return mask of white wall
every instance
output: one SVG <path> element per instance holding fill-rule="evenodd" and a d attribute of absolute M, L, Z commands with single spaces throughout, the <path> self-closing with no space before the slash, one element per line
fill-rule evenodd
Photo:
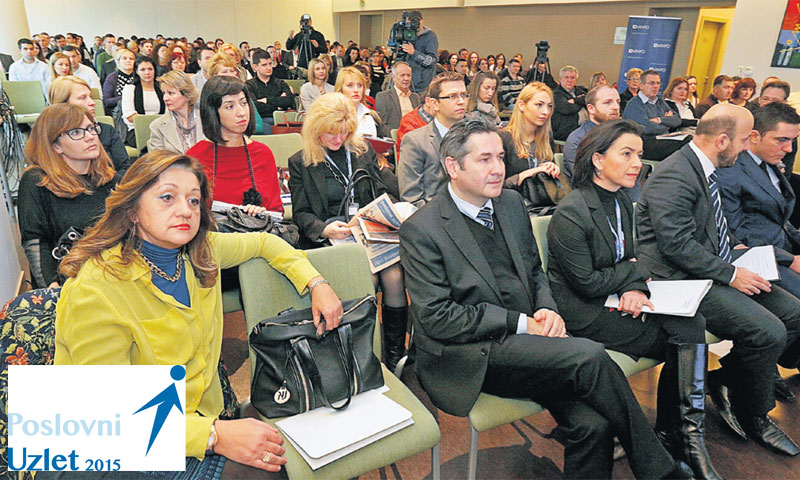
<path fill-rule="evenodd" d="M 89 44 L 95 35 L 111 33 L 128 37 L 134 34 L 138 36 L 154 36 L 159 33 L 169 36 L 186 36 L 191 40 L 198 36 L 212 40 L 218 37 L 235 44 L 247 40 L 254 46 L 263 46 L 276 40 L 284 43 L 290 29 L 298 30 L 300 16 L 306 12 L 312 16 L 314 27 L 325 34 L 327 38 L 335 39 L 332 0 L 56 0 L 25 0 L 31 35 L 45 30 L 52 35 L 72 31 L 82 35 Z"/>
<path fill-rule="evenodd" d="M 753 71 L 752 76 L 759 86 L 766 77 L 774 75 L 791 84 L 794 89 L 800 88 L 800 69 L 784 68 L 771 68 L 770 64 L 786 8 L 787 2 L 776 0 L 738 0 L 736 6 L 726 51 L 721 71 L 729 75 L 743 75 L 739 73 L 739 66 L 752 67 Z"/>

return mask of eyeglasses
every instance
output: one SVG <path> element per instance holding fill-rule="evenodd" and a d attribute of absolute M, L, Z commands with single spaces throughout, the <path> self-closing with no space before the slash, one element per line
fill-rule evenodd
<path fill-rule="evenodd" d="M 74 128 L 66 131 L 61 135 L 67 135 L 71 139 L 76 141 L 83 140 L 85 137 L 86 133 L 90 133 L 96 136 L 100 134 L 100 126 L 96 123 L 85 128 Z"/>
<path fill-rule="evenodd" d="M 447 96 L 443 96 L 435 97 L 441 100 L 447 100 L 454 101 L 458 99 L 467 100 L 470 98 L 470 95 L 466 93 L 462 93 L 458 94 L 452 94 Z"/>

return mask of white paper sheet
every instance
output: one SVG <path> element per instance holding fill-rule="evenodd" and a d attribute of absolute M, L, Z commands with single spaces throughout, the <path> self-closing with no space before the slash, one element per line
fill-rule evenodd
<path fill-rule="evenodd" d="M 771 245 L 766 246 L 752 247 L 745 253 L 735 261 L 733 263 L 734 266 L 744 268 L 758 274 L 767 281 L 774 281 L 781 280 L 776 261 L 774 247 Z"/>
<path fill-rule="evenodd" d="M 652 281 L 647 284 L 650 291 L 650 301 L 656 309 L 651 309 L 646 306 L 641 311 L 648 313 L 665 314 L 690 317 L 695 315 L 700 303 L 712 285 L 712 280 L 680 280 L 676 281 Z M 604 306 L 608 308 L 619 308 L 619 295 L 609 295 Z"/>

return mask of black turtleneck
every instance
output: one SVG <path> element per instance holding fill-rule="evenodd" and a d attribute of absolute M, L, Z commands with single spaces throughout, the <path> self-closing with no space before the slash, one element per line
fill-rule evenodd
<path fill-rule="evenodd" d="M 617 198 L 618 191 L 613 192 L 605 189 L 596 184 L 593 184 L 604 210 L 612 225 L 616 225 L 616 216 L 615 201 Z"/>

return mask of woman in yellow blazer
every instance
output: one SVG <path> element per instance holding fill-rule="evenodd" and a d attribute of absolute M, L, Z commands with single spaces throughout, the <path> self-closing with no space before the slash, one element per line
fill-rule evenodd
<path fill-rule="evenodd" d="M 223 397 L 217 368 L 221 350 L 223 319 L 219 271 L 261 256 L 290 279 L 299 292 L 311 291 L 316 323 L 322 315 L 328 329 L 337 326 L 343 312 L 340 300 L 302 253 L 270 233 L 224 234 L 213 232 L 209 186 L 201 165 L 190 157 L 159 150 L 138 159 L 108 199 L 105 214 L 63 261 L 61 270 L 69 279 L 64 286 L 57 310 L 55 364 L 66 365 L 186 365 L 186 452 L 188 469 L 201 460 L 224 463 L 226 459 L 276 473 L 286 461 L 279 431 L 256 419 L 218 420 L 223 407 Z"/>

